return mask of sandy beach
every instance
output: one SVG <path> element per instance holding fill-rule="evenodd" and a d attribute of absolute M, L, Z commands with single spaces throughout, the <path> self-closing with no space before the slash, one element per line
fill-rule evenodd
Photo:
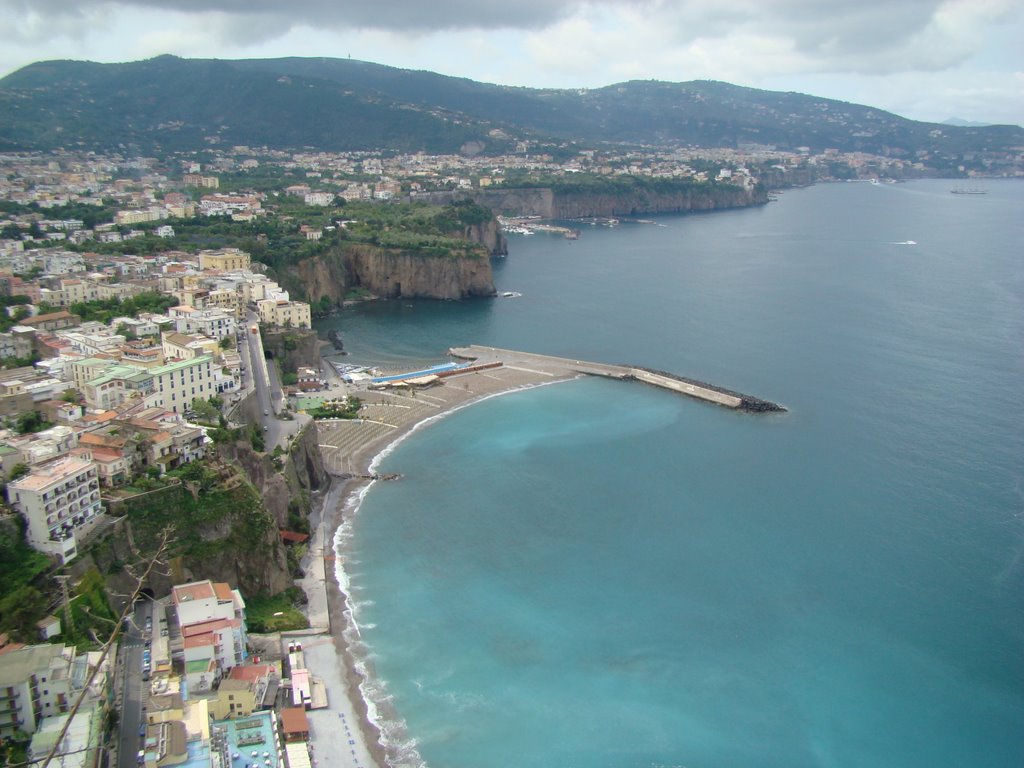
<path fill-rule="evenodd" d="M 306 576 L 300 583 L 308 597 L 307 613 L 312 631 L 329 632 L 330 636 L 306 637 L 307 663 L 313 674 L 323 679 L 328 687 L 329 708 L 311 713 L 313 753 L 324 764 L 383 768 L 403 762 L 402 757 L 385 746 L 360 687 L 364 681 L 346 635 L 351 623 L 345 595 L 336 577 L 335 534 L 367 485 L 373 481 L 370 471 L 373 461 L 383 450 L 430 420 L 493 396 L 579 377 L 581 371 L 558 360 L 498 350 L 472 349 L 481 362 L 501 362 L 500 366 L 449 377 L 429 388 L 376 391 L 345 385 L 346 393 L 359 397 L 363 403 L 358 420 L 317 422 L 319 442 L 325 465 L 334 478 L 330 490 L 323 496 L 315 513 L 313 531 L 305 566 Z M 338 395 L 343 386 L 336 381 L 333 394 Z"/>

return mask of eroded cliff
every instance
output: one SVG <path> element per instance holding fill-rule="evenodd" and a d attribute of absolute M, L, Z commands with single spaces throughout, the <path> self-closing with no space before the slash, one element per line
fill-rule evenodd
<path fill-rule="evenodd" d="M 350 290 L 357 289 L 381 298 L 411 298 L 456 299 L 494 295 L 495 291 L 490 261 L 485 254 L 473 257 L 432 256 L 363 244 L 343 244 L 321 256 L 299 262 L 296 266 L 296 274 L 308 299 L 315 304 L 325 297 L 333 304 L 339 304 Z M 506 248 L 504 238 L 498 230 L 496 222 L 466 228 L 468 233 L 490 250 L 500 253 Z"/>

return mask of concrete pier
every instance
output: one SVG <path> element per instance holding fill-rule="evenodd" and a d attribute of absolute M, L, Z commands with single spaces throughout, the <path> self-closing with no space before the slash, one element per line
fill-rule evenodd
<path fill-rule="evenodd" d="M 667 373 L 640 367 L 605 364 L 476 345 L 466 347 L 452 348 L 448 352 L 453 356 L 462 359 L 475 361 L 479 365 L 501 364 L 507 367 L 519 368 L 549 375 L 591 375 L 622 380 L 636 380 L 690 397 L 732 409 L 753 412 L 778 412 L 787 410 L 781 405 L 705 383 Z"/>

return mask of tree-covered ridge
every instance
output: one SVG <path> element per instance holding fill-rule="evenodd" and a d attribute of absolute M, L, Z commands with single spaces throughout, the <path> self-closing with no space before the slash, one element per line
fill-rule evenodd
<path fill-rule="evenodd" d="M 0 149 L 119 148 L 139 152 L 244 145 L 336 151 L 373 149 L 446 153 L 469 147 L 499 153 L 515 147 L 515 139 L 596 145 L 606 143 L 740 147 L 748 144 L 790 150 L 806 147 L 814 153 L 828 149 L 912 158 L 919 152 L 949 156 L 975 152 L 1017 152 L 1024 143 L 1024 130 L 1017 126 L 962 127 L 912 121 L 878 109 L 796 93 L 771 92 L 710 81 L 679 82 L 632 81 L 595 89 L 537 89 L 508 87 L 342 59 L 186 60 L 166 56 L 121 65 L 60 61 L 35 63 L 0 80 L 0 108 L 7 119 L 0 126 Z"/>

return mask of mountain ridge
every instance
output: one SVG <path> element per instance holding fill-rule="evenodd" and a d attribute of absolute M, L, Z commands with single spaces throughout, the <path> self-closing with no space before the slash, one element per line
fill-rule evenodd
<path fill-rule="evenodd" d="M 114 64 L 60 60 L 34 63 L 0 79 L 0 150 L 69 148 L 138 147 L 140 151 L 194 149 L 218 144 L 320 149 L 331 151 L 389 149 L 437 154 L 481 150 L 491 154 L 508 151 L 521 141 L 545 144 L 723 147 L 770 147 L 786 150 L 858 152 L 903 158 L 934 154 L 951 160 L 966 153 L 1014 153 L 1024 146 L 1024 129 L 1018 126 L 961 126 L 913 121 L 876 108 L 793 92 L 767 91 L 710 80 L 679 82 L 636 80 L 588 89 L 541 89 L 490 84 L 421 70 L 410 70 L 348 59 L 287 57 L 276 59 L 185 59 L 166 55 L 142 61 Z"/>

